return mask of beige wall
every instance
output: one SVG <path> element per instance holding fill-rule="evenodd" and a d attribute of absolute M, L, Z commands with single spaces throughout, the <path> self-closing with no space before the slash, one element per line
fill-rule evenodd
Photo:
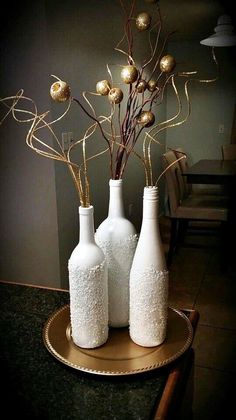
<path fill-rule="evenodd" d="M 226 48 L 215 48 L 215 52 L 219 68 L 219 76 L 218 80 L 212 83 L 201 83 L 195 82 L 191 83 L 189 89 L 191 104 L 191 114 L 187 122 L 178 128 L 168 130 L 166 139 L 167 143 L 167 147 L 181 147 L 187 152 L 190 162 L 193 163 L 200 159 L 219 159 L 222 157 L 221 152 L 221 146 L 230 142 L 233 117 L 235 107 L 236 89 L 235 66 L 236 56 L 234 47 Z M 212 58 L 211 52 L 211 48 L 201 45 L 197 42 L 182 42 L 181 46 L 177 43 L 173 42 L 169 44 L 169 48 L 178 59 L 180 70 L 198 70 L 198 75 L 194 77 L 202 79 L 213 79 L 217 74 L 217 70 Z M 176 104 L 174 97 L 169 93 L 167 103 L 167 115 L 171 115 L 174 111 Z M 224 132 L 219 134 L 219 125 L 224 124 Z"/>
<path fill-rule="evenodd" d="M 25 145 L 26 126 L 15 123 L 10 117 L 1 128 L 1 162 L 0 166 L 1 176 L 1 203 L 0 207 L 1 223 L 1 251 L 0 276 L 2 280 L 60 287 L 60 273 L 58 243 L 58 232 L 54 162 L 40 158 Z M 6 14 L 9 18 L 2 21 L 2 31 L 5 25 L 5 36 L 2 40 L 1 61 L 1 97 L 17 93 L 20 88 L 24 88 L 26 95 L 36 98 L 39 104 L 48 109 L 50 105 L 47 91 L 43 87 L 48 85 L 48 59 L 49 55 L 47 37 L 44 3 L 33 2 L 24 10 L 24 2 L 20 4 L 10 5 Z"/>

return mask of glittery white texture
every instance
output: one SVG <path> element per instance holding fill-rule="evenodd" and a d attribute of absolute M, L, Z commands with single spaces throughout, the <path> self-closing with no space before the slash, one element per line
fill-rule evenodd
<path fill-rule="evenodd" d="M 164 340 L 166 335 L 168 306 L 168 271 L 162 271 L 156 270 L 153 266 L 143 271 L 131 270 L 130 281 L 130 337 L 135 343 L 145 347 L 150 347 L 160 345 Z"/>
<path fill-rule="evenodd" d="M 107 265 L 105 260 L 100 264 L 90 269 L 86 269 L 82 268 L 70 260 L 68 264 L 69 272 L 70 302 L 70 313 L 72 337 L 75 344 L 81 347 L 88 348 L 95 348 L 105 343 L 108 337 L 108 301 L 107 278 Z"/>
<path fill-rule="evenodd" d="M 138 239 L 138 234 L 133 234 L 128 236 L 122 240 L 112 241 L 104 241 L 97 231 L 95 237 L 96 242 L 105 254 L 108 266 L 108 291 L 109 313 L 109 326 L 118 327 L 128 326 L 129 320 L 129 281 L 130 271 Z"/>

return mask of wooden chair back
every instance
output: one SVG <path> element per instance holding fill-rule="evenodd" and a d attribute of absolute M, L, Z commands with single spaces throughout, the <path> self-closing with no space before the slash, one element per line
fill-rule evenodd
<path fill-rule="evenodd" d="M 186 154 L 183 150 L 182 148 L 176 148 L 174 152 L 176 156 L 177 159 L 182 158 L 180 157 L 186 156 L 186 158 L 184 159 L 179 160 L 179 166 L 182 173 L 189 168 L 189 166 L 188 159 Z M 186 177 L 182 175 L 183 178 L 184 192 L 186 196 L 192 193 L 192 185 L 188 183 L 187 182 Z"/>
<path fill-rule="evenodd" d="M 162 164 L 163 169 L 166 169 L 170 165 L 169 169 L 165 172 L 165 176 L 168 195 L 169 201 L 169 208 L 171 217 L 174 217 L 177 209 L 185 195 L 183 178 L 180 167 L 179 162 L 176 161 L 176 154 L 171 150 L 163 154 L 161 158 Z"/>
<path fill-rule="evenodd" d="M 222 156 L 223 160 L 236 160 L 236 144 L 228 144 L 226 145 L 222 145 Z"/>

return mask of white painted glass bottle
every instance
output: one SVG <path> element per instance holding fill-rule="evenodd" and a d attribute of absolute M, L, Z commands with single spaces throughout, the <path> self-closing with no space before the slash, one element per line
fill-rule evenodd
<path fill-rule="evenodd" d="M 113 327 L 121 327 L 128 326 L 129 320 L 129 281 L 130 269 L 132 264 L 133 258 L 137 243 L 137 236 L 135 228 L 131 222 L 125 218 L 123 201 L 122 186 L 122 179 L 116 180 L 109 180 L 109 204 L 108 217 L 101 223 L 96 232 L 95 237 L 97 243 L 103 251 L 106 257 L 108 265 L 108 285 L 109 319 L 109 325 Z"/>
<path fill-rule="evenodd" d="M 158 187 L 145 187 L 143 199 L 143 217 L 140 235 L 134 257 L 130 275 L 130 338 L 137 344 L 146 347 L 150 347 L 159 345 L 165 340 L 167 325 L 168 303 L 168 273 L 159 229 L 158 214 Z"/>
<path fill-rule="evenodd" d="M 69 273 L 70 311 L 72 338 L 75 344 L 84 348 L 94 348 L 100 346 L 106 342 L 108 337 L 108 303 L 107 266 L 104 254 L 95 242 L 94 233 L 94 209 L 92 205 L 89 207 L 79 207 L 79 213 L 80 233 L 79 242 L 71 254 L 68 265 Z"/>

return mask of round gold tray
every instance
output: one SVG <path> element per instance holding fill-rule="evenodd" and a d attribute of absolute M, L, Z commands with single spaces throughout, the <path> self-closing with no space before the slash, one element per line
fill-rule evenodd
<path fill-rule="evenodd" d="M 168 319 L 167 336 L 163 344 L 155 347 L 142 347 L 134 343 L 130 338 L 128 328 L 109 328 L 109 337 L 106 343 L 100 347 L 95 349 L 85 349 L 77 346 L 72 342 L 70 323 L 70 314 L 69 305 L 66 305 L 54 313 L 48 320 L 43 330 L 43 337 L 45 346 L 53 356 L 61 362 L 75 369 L 95 374 L 116 376 L 121 375 L 128 375 L 140 373 L 152 370 L 168 364 L 176 359 L 185 352 L 192 342 L 193 336 L 192 326 L 188 318 L 180 311 L 170 308 L 168 310 Z"/>

